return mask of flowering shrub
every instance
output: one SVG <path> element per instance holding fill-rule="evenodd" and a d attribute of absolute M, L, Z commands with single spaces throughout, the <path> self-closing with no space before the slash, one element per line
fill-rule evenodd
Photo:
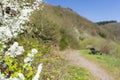
<path fill-rule="evenodd" d="M 8 56 L 13 57 L 13 58 L 17 56 L 18 55 L 22 54 L 24 51 L 24 50 L 23 46 L 18 46 L 18 43 L 17 42 L 13 42 L 15 43 L 8 49 L 9 50 L 5 52 L 5 55 Z"/>
<path fill-rule="evenodd" d="M 7 46 L 10 44 L 5 45 L 5 43 L 6 43 L 17 37 L 19 33 L 24 33 L 24 31 L 27 27 L 27 23 L 32 12 L 35 10 L 39 9 L 39 4 L 43 3 L 42 2 L 42 0 L 36 0 L 31 7 L 29 2 L 28 4 L 26 1 L 27 0 L 24 0 L 20 3 L 17 2 L 17 0 L 0 0 L 0 50 L 1 48 L 0 54 L 1 58 L 0 59 L 0 80 L 33 80 L 37 80 L 39 79 L 42 68 L 42 64 L 39 64 L 38 69 L 36 74 L 35 76 L 31 65 L 33 60 L 34 60 L 34 56 L 38 51 L 36 49 L 32 49 L 31 51 L 23 61 L 24 62 L 20 62 L 18 58 L 18 56 L 19 56 L 23 55 L 24 51 L 25 51 L 22 45 L 20 47 L 18 42 L 14 42 L 13 45 Z"/>

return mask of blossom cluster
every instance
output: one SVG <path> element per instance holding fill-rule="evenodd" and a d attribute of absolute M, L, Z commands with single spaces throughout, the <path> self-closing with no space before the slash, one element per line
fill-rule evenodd
<path fill-rule="evenodd" d="M 21 55 L 24 51 L 24 50 L 23 46 L 19 46 L 18 43 L 18 42 L 14 42 L 14 43 L 5 53 L 6 56 L 9 56 L 14 58 L 15 57 L 18 55 Z"/>
<path fill-rule="evenodd" d="M 18 55 L 19 55 L 23 54 L 24 50 L 25 49 L 21 46 L 18 46 L 20 45 L 16 42 L 15 41 L 13 45 L 10 45 L 12 46 L 8 49 L 9 50 L 5 52 L 5 56 L 9 56 L 13 58 L 14 58 Z M 24 66 L 23 67 L 24 69 L 28 67 L 26 66 L 31 66 L 31 64 L 34 58 L 34 55 L 37 54 L 38 51 L 34 48 L 30 51 L 32 52 L 30 54 L 29 52 L 27 58 L 24 59 Z M 15 77 L 6 78 L 6 75 L 1 73 L 0 71 L 0 80 L 26 80 L 26 79 L 23 73 L 18 73 L 18 75 L 19 76 Z M 39 79 L 42 68 L 42 64 L 39 64 L 37 72 L 35 75 L 32 80 L 38 80 Z M 4 48 L 6 48 L 4 44 L 3 47 L 1 51 L 4 51 Z"/>
<path fill-rule="evenodd" d="M 18 3 L 17 0 L 2 0 L 0 3 L 3 5 L 1 6 L 0 7 L 1 11 L 0 12 L 0 22 L 1 20 L 0 24 L 1 22 L 0 29 L 0 42 L 6 42 L 10 40 L 12 38 L 18 37 L 17 36 L 17 35 L 24 32 L 24 28 L 25 30 L 27 25 L 26 26 L 26 22 L 30 21 L 29 20 L 29 18 L 32 12 L 35 10 L 39 9 L 39 4 L 42 3 L 42 0 L 36 0 L 32 6 L 30 7 L 31 6 L 26 6 L 30 4 L 28 3 L 24 0 L 23 1 L 22 3 Z M 6 8 L 8 7 L 12 10 L 10 14 L 6 13 Z M 12 16 L 12 12 L 13 13 L 13 14 L 13 15 L 12 17 L 11 14 Z M 4 15 L 2 14 L 3 13 L 4 13 Z M 14 11 L 14 13 L 13 12 L 12 11 L 13 11 Z M 5 11 L 3 12 L 2 11 Z"/>
<path fill-rule="evenodd" d="M 0 0 L 0 44 L 2 44 L 3 46 L 0 52 L 0 53 L 4 54 L 4 55 L 3 59 L 4 58 L 7 56 L 12 57 L 10 58 L 15 58 L 19 55 L 23 54 L 24 52 L 25 51 L 23 46 L 19 46 L 19 43 L 18 42 L 14 42 L 13 45 L 11 45 L 8 49 L 6 45 L 5 46 L 4 44 L 13 39 L 19 36 L 18 35 L 18 34 L 23 33 L 24 33 L 24 30 L 27 29 L 27 24 L 26 24 L 29 20 L 29 18 L 31 14 L 34 10 L 38 10 L 39 8 L 39 4 L 43 3 L 42 2 L 42 0 L 36 0 L 33 4 L 32 6 L 28 6 L 31 5 L 25 1 L 27 0 L 24 0 L 20 3 L 17 2 L 17 0 Z M 0 80 L 26 80 L 26 79 L 23 73 L 20 72 L 16 74 L 19 76 L 15 77 L 6 77 L 6 74 L 3 74 L 1 68 L 0 70 Z M 27 65 L 31 66 L 31 62 L 33 61 L 34 57 L 34 56 L 38 51 L 36 49 L 32 49 L 31 53 L 30 53 L 26 56 L 28 57 L 24 59 L 24 66 L 23 66 L 24 68 L 26 64 Z M 39 80 L 37 79 L 41 76 L 40 75 L 42 68 L 42 64 L 39 64 L 38 69 L 36 75 L 31 79 L 34 80 Z M 0 60 L 0 61 L 4 61 L 2 60 Z M 7 52 L 6 50 L 7 48 Z"/>
<path fill-rule="evenodd" d="M 26 56 L 28 57 L 24 59 L 24 63 L 28 65 L 31 65 L 32 60 L 33 62 L 34 56 L 38 51 L 36 49 L 32 49 L 31 53 L 30 53 Z"/>

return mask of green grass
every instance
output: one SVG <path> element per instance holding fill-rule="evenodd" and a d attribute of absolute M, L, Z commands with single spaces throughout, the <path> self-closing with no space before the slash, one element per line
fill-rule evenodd
<path fill-rule="evenodd" d="M 89 54 L 89 50 L 81 50 L 80 53 L 87 58 L 93 61 L 98 64 L 107 71 L 108 71 L 109 74 L 113 76 L 116 80 L 120 80 L 120 59 L 117 59 L 109 55 L 104 55 L 106 54 L 102 55 L 91 55 Z"/>
<path fill-rule="evenodd" d="M 0 49 L 1 49 L 3 45 L 1 43 L 0 45 Z"/>
<path fill-rule="evenodd" d="M 80 41 L 80 49 L 85 49 L 91 47 L 93 47 L 98 50 L 104 53 L 109 54 L 116 57 L 120 58 L 120 45 L 117 43 L 111 40 L 98 37 L 90 37 L 88 38 L 83 39 L 85 40 Z M 93 43 L 93 41 L 94 41 L 94 42 Z"/>
<path fill-rule="evenodd" d="M 66 76 L 65 76 L 63 80 L 95 80 L 95 79 L 91 74 L 90 72 L 89 72 L 85 69 L 84 68 L 71 65 L 70 64 L 67 68 Z"/>

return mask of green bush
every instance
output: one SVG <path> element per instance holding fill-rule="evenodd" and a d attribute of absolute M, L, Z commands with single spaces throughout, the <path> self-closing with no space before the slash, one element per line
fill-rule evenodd
<path fill-rule="evenodd" d="M 60 42 L 59 47 L 60 45 L 60 50 L 62 50 L 66 49 L 69 44 L 68 41 L 67 37 L 63 34 L 61 39 Z"/>
<path fill-rule="evenodd" d="M 30 27 L 29 28 L 31 29 L 28 29 L 32 31 L 30 33 L 36 34 L 33 36 L 36 36 L 43 40 L 49 40 L 55 42 L 59 42 L 60 38 L 60 35 L 59 26 L 54 23 L 54 22 L 47 19 L 47 17 L 45 17 L 41 11 L 37 11 L 33 13 L 30 19 Z"/>
<path fill-rule="evenodd" d="M 98 33 L 100 37 L 105 38 L 107 37 L 105 33 L 101 32 Z"/>

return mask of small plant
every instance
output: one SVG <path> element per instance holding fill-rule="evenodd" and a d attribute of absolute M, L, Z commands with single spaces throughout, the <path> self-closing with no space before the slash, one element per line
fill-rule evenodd
<path fill-rule="evenodd" d="M 108 54 L 112 54 L 112 50 L 113 50 L 111 45 L 109 43 L 105 43 L 101 45 L 100 51 L 103 53 Z"/>
<path fill-rule="evenodd" d="M 98 33 L 100 37 L 105 38 L 107 37 L 105 33 L 101 32 Z"/>

